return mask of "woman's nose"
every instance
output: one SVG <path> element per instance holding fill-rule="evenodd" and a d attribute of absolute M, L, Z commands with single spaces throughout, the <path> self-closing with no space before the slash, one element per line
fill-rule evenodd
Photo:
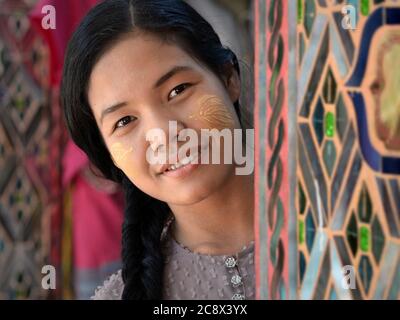
<path fill-rule="evenodd" d="M 155 114 L 157 115 L 152 115 L 148 122 L 144 135 L 149 144 L 149 146 L 153 152 L 161 151 L 162 148 L 166 150 L 170 149 L 170 145 L 178 142 L 178 138 L 180 131 L 185 128 L 185 124 L 180 120 L 175 117 L 167 116 L 169 115 Z M 152 131 L 151 135 L 147 134 Z"/>

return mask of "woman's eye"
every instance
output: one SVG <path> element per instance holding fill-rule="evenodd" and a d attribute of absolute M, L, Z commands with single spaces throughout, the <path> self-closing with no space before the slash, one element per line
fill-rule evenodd
<path fill-rule="evenodd" d="M 130 123 L 130 122 L 135 120 L 136 118 L 132 116 L 127 116 L 121 119 L 116 123 L 115 128 L 116 129 L 124 127 Z"/>
<path fill-rule="evenodd" d="M 168 97 L 168 100 L 170 100 L 177 96 L 187 89 L 190 85 L 191 84 L 185 83 L 180 85 L 179 85 L 173 89 L 170 93 Z"/>

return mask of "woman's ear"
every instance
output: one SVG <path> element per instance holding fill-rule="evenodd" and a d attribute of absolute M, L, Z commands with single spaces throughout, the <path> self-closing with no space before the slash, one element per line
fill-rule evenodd
<path fill-rule="evenodd" d="M 233 103 L 237 102 L 239 99 L 241 91 L 241 82 L 238 73 L 232 64 L 230 64 L 224 69 L 226 70 L 224 80 L 225 85 L 227 89 L 232 102 Z"/>

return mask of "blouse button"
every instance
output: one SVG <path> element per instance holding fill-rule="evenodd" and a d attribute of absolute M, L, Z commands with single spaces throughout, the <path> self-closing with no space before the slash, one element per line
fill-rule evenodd
<path fill-rule="evenodd" d="M 229 257 L 225 260 L 225 264 L 227 268 L 232 268 L 236 266 L 236 259 L 233 257 Z"/>
<path fill-rule="evenodd" d="M 232 300 L 244 300 L 245 298 L 243 294 L 236 293 L 236 295 L 235 293 L 232 297 Z"/>
<path fill-rule="evenodd" d="M 233 275 L 231 279 L 231 283 L 232 283 L 234 287 L 236 287 L 242 284 L 242 280 L 241 276 L 237 275 Z"/>

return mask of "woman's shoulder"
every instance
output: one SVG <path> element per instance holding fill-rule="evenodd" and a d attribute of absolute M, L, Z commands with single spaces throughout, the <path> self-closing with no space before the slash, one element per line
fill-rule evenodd
<path fill-rule="evenodd" d="M 118 272 L 113 274 L 106 280 L 105 280 L 103 285 L 98 287 L 95 291 L 95 294 L 90 298 L 93 300 L 121 300 L 122 298 L 122 294 L 124 287 L 124 285 L 122 277 L 122 272 L 120 269 Z"/>

